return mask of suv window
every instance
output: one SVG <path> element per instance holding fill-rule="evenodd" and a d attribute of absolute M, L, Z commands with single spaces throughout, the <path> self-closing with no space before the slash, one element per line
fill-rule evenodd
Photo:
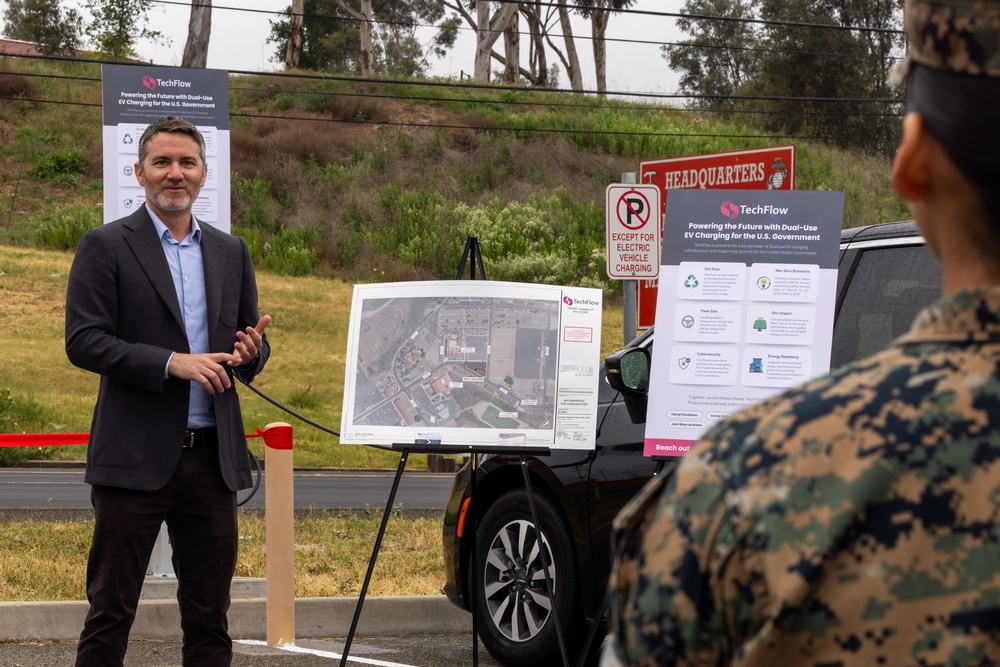
<path fill-rule="evenodd" d="M 892 340 L 908 331 L 917 313 L 941 295 L 941 278 L 940 265 L 925 244 L 899 247 L 873 247 L 860 252 L 843 301 L 833 336 L 832 366 L 836 367 L 873 354 L 888 347 Z"/>

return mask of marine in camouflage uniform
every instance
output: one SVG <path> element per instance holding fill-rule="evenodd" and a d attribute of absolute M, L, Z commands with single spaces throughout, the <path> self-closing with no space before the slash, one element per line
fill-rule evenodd
<path fill-rule="evenodd" d="M 1000 252 L 1000 213 L 988 214 L 1000 184 L 978 177 L 954 148 L 962 144 L 942 120 L 951 98 L 925 86 L 923 102 L 910 108 L 929 120 L 908 118 L 893 178 L 899 193 L 908 200 L 929 245 L 942 260 L 945 297 L 920 314 L 909 332 L 883 352 L 748 409 L 715 426 L 687 455 L 672 476 L 652 481 L 618 516 L 614 547 L 612 635 L 601 666 L 722 665 L 797 667 L 801 665 L 1000 665 Z M 1000 2 L 908 1 L 906 11 L 911 65 L 984 78 L 1000 76 Z M 985 151 L 999 142 L 1000 125 L 962 130 Z M 982 158 L 997 176 L 1000 159 L 995 152 Z M 953 176 L 973 182 L 964 200 Z M 942 155 L 956 155 L 955 166 L 942 165 Z M 969 200 L 977 211 L 956 215 Z"/>

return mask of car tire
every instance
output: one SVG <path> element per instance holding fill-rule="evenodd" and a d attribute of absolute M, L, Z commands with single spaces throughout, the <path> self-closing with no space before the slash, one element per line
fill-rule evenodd
<path fill-rule="evenodd" d="M 505 493 L 485 513 L 478 529 L 476 570 L 478 574 L 476 603 L 480 639 L 487 650 L 497 661 L 509 667 L 550 667 L 562 664 L 552 609 L 549 602 L 538 542 L 525 489 L 518 489 Z M 572 533 L 556 503 L 546 494 L 534 493 L 534 502 L 544 541 L 548 546 L 550 575 L 555 592 L 555 608 L 571 664 L 575 663 L 580 647 L 583 622 L 580 600 L 580 584 Z"/>

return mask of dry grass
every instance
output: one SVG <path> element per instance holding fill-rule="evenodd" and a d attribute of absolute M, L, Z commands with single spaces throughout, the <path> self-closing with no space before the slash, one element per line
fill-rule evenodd
<path fill-rule="evenodd" d="M 0 314 L 6 323 L 0 337 L 4 358 L 0 384 L 21 396 L 25 396 L 46 407 L 50 420 L 42 426 L 53 432 L 87 432 L 98 384 L 95 375 L 72 366 L 66 358 L 63 342 L 64 310 L 67 278 L 72 259 L 71 253 L 0 246 Z M 341 281 L 312 277 L 284 277 L 262 272 L 258 276 L 261 312 L 274 316 L 267 333 L 274 352 L 266 368 L 253 385 L 283 403 L 307 387 L 312 395 L 323 398 L 317 406 L 298 410 L 314 420 L 339 430 L 343 395 L 346 346 L 353 285 Z M 393 468 L 398 461 L 398 455 L 367 447 L 339 444 L 336 438 L 305 425 L 240 386 L 244 421 L 249 432 L 275 421 L 291 422 L 295 428 L 295 464 L 300 467 Z M 622 315 L 620 306 L 605 306 L 601 357 L 622 346 Z M 55 459 L 82 460 L 84 446 L 54 448 Z M 424 457 L 412 456 L 411 469 L 424 465 Z M 250 443 L 259 456 L 263 454 L 257 440 Z"/>
<path fill-rule="evenodd" d="M 35 521 L 0 523 L 0 601 L 78 600 L 85 599 L 85 580 L 86 560 L 91 538 L 92 524 L 88 522 L 52 523 Z"/>
<path fill-rule="evenodd" d="M 38 93 L 37 87 L 31 79 L 25 75 L 16 73 L 5 67 L 0 67 L 0 96 L 7 99 L 14 98 L 22 98 L 29 99 L 37 97 Z"/>
<path fill-rule="evenodd" d="M 85 572 L 93 525 L 92 521 L 80 520 L 60 523 L 37 521 L 17 521 L 0 524 L 0 601 L 85 600 Z M 297 597 L 356 596 L 360 591 L 381 517 L 381 512 L 337 514 L 317 511 L 295 521 L 295 593 Z M 438 595 L 444 582 L 441 542 L 441 518 L 407 518 L 392 516 L 389 522 L 369 589 L 370 595 Z M 239 521 L 241 534 L 240 553 L 236 576 L 262 578 L 265 574 L 265 521 L 256 514 L 241 512 Z"/>

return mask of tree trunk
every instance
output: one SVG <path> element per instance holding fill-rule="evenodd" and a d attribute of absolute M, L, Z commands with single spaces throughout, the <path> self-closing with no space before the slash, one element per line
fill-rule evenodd
<path fill-rule="evenodd" d="M 361 0 L 361 13 L 364 19 L 360 25 L 361 55 L 362 75 L 367 77 L 374 76 L 375 72 L 374 59 L 374 52 L 372 40 L 372 23 L 373 11 L 372 0 Z"/>
<path fill-rule="evenodd" d="M 504 35 L 505 49 L 505 59 L 504 82 L 511 84 L 517 84 L 520 76 L 520 65 L 519 61 L 520 49 L 519 15 L 516 11 L 506 28 Z"/>
<path fill-rule="evenodd" d="M 608 0 L 599 0 L 595 3 L 595 7 L 591 14 L 591 19 L 596 80 L 598 93 L 603 94 L 607 93 L 606 70 L 606 45 L 605 38 L 606 30 L 611 13 L 604 8 L 608 7 Z"/>
<path fill-rule="evenodd" d="M 578 55 L 575 46 L 568 8 L 560 6 L 559 11 L 560 22 L 564 37 L 566 49 L 566 57 L 564 60 L 571 86 L 574 91 L 583 91 L 582 74 Z"/>
<path fill-rule="evenodd" d="M 504 4 L 502 8 L 491 17 L 489 11 L 489 3 L 485 0 L 481 0 L 477 5 L 477 44 L 475 62 L 474 77 L 475 81 L 488 82 L 490 77 L 489 67 L 492 53 L 492 47 L 503 33 L 504 28 L 511 19 L 511 15 L 517 11 L 517 4 L 512 2 Z"/>
<path fill-rule="evenodd" d="M 285 69 L 295 69 L 299 67 L 302 50 L 303 34 L 303 26 L 304 0 L 292 0 L 292 7 L 289 24 L 289 32 L 288 45 L 286 53 Z"/>
<path fill-rule="evenodd" d="M 490 20 L 489 3 L 481 0 L 477 5 L 477 46 L 474 65 L 474 80 L 484 82 L 488 82 L 490 78 L 489 64 L 492 44 L 496 37 L 491 35 L 489 29 Z M 493 41 L 489 41 L 492 36 Z"/>
<path fill-rule="evenodd" d="M 211 0 L 192 0 L 188 34 L 181 65 L 182 67 L 205 68 L 207 64 L 207 57 L 211 28 Z"/>
<path fill-rule="evenodd" d="M 544 28 L 539 21 L 537 28 L 531 31 L 531 68 L 536 74 L 536 81 L 535 85 L 539 87 L 547 87 L 549 84 L 549 74 L 547 60 L 547 56 L 544 43 Z"/>
<path fill-rule="evenodd" d="M 361 69 L 362 76 L 369 77 L 375 75 L 374 58 L 374 51 L 372 41 L 372 19 L 373 13 L 372 0 L 360 0 L 360 11 L 349 5 L 343 0 L 336 0 L 337 4 L 357 22 L 359 26 Z"/>

